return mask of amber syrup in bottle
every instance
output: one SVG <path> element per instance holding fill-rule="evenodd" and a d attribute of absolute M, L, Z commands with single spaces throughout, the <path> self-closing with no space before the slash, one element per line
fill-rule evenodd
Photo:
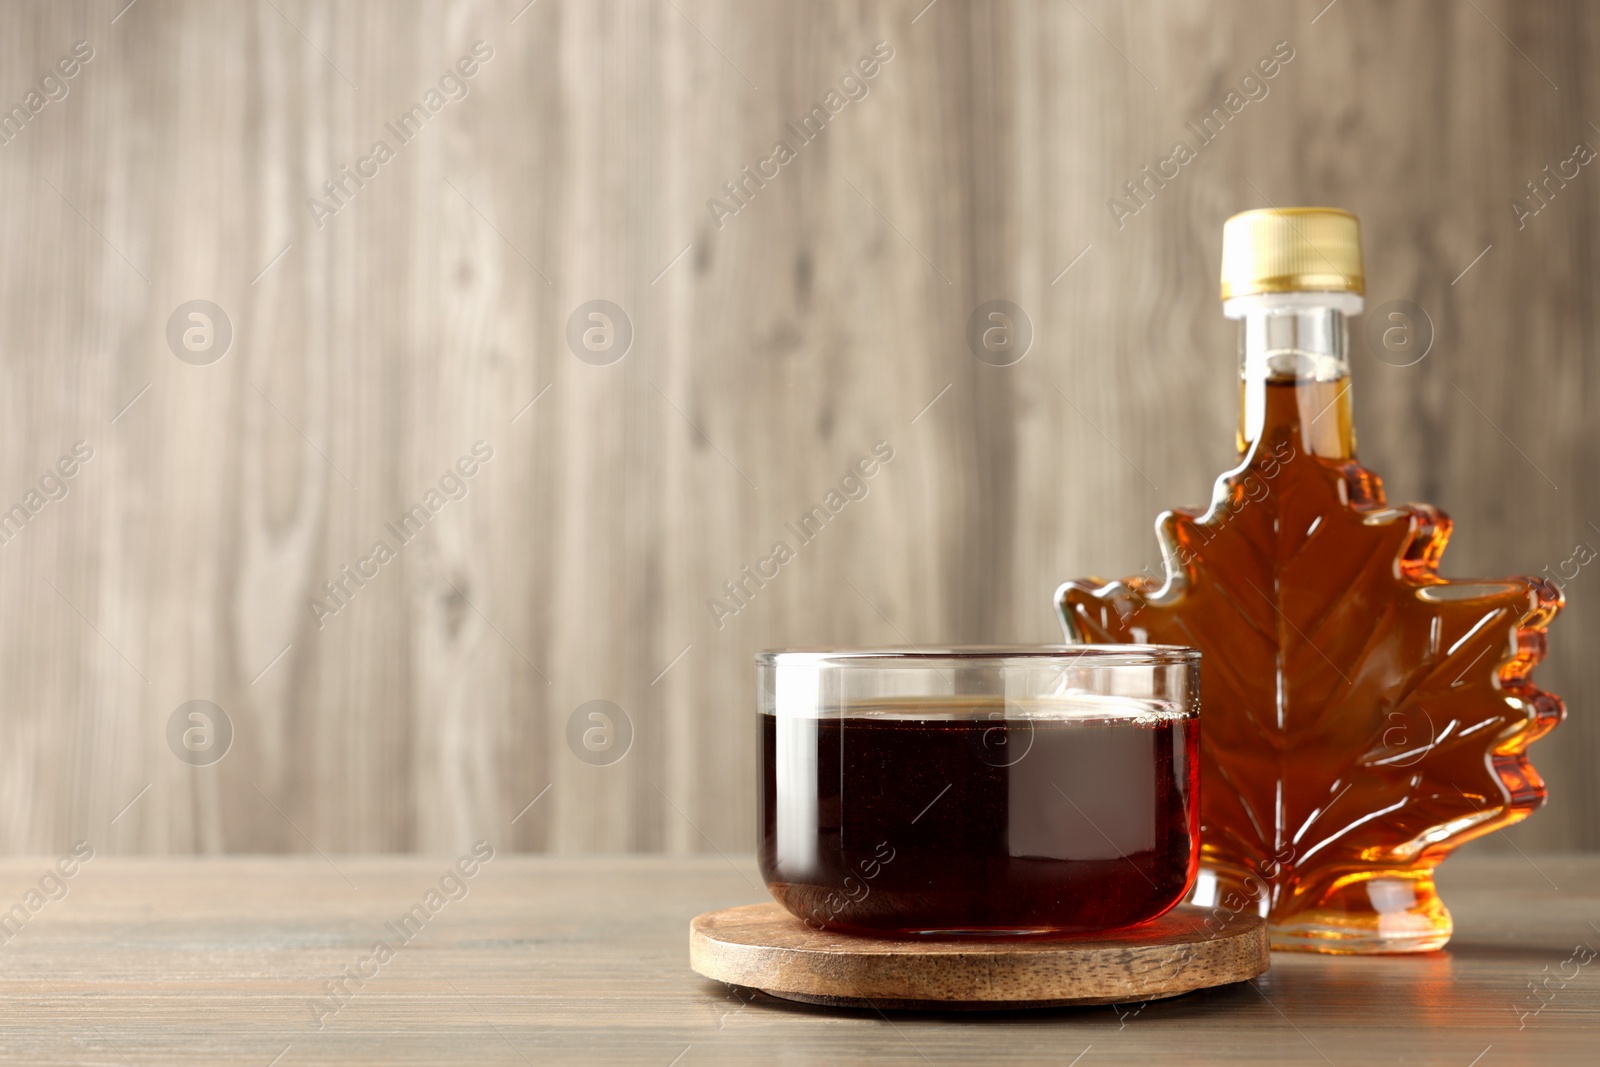
<path fill-rule="evenodd" d="M 1057 594 L 1068 637 L 1079 642 L 1181 643 L 1201 649 L 1201 872 L 1190 902 L 1225 912 L 1251 910 L 1268 918 L 1274 948 L 1333 952 L 1425 951 L 1445 945 L 1453 927 L 1432 879 L 1435 867 L 1460 843 L 1518 821 L 1543 802 L 1545 790 L 1524 751 L 1562 719 L 1562 702 L 1532 685 L 1528 674 L 1545 652 L 1545 629 L 1563 602 L 1558 587 L 1542 579 L 1446 580 L 1437 571 L 1452 525 L 1435 507 L 1387 504 L 1380 478 L 1357 463 L 1347 338 L 1350 318 L 1361 309 L 1362 273 L 1356 219 L 1333 209 L 1286 209 L 1236 215 L 1224 232 L 1224 313 L 1240 321 L 1240 464 L 1219 478 L 1208 510 L 1169 510 L 1157 520 L 1166 577 L 1068 581 Z"/>

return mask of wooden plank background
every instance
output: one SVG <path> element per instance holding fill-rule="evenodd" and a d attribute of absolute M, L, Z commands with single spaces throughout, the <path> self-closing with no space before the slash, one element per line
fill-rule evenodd
<path fill-rule="evenodd" d="M 0 508 L 22 501 L 79 440 L 93 455 L 0 550 L 0 850 L 50 852 L 81 836 L 108 852 L 455 850 L 516 816 L 507 849 L 741 851 L 752 843 L 753 652 L 775 645 L 1056 640 L 1050 593 L 1062 578 L 1156 566 L 1151 519 L 1164 505 L 1201 503 L 1234 453 L 1234 337 L 1214 293 L 1222 220 L 1264 204 L 1336 203 L 1362 216 L 1372 306 L 1404 298 L 1425 308 L 1437 335 L 1426 359 L 1401 369 L 1353 345 L 1362 454 L 1399 498 L 1433 501 L 1458 521 L 1445 570 L 1460 575 L 1555 571 L 1582 545 L 1600 545 L 1594 261 L 1600 175 L 1588 166 L 1520 221 L 1510 204 L 1582 142 L 1600 147 L 1599 10 L 1580 3 L 962 3 L 738 3 L 722 0 L 352 3 L 101 1 L 0 7 L 0 108 L 21 104 L 79 40 L 94 52 L 0 151 Z M 1539 680 L 1568 699 L 1572 720 L 1534 752 L 1554 796 L 1546 811 L 1476 849 L 1600 848 L 1597 568 L 1579 567 Z M 894 451 L 868 488 L 720 627 L 708 605 L 881 440 Z M 1120 226 L 1108 205 L 1281 42 L 1294 57 L 1191 163 Z M 414 540 L 327 618 L 308 606 L 481 441 L 494 453 Z M 973 308 L 994 298 L 1023 307 L 1035 334 L 1026 358 L 1003 368 L 975 360 L 963 337 Z M 190 767 L 168 749 L 168 719 L 192 698 L 224 708 L 235 738 L 219 763 Z M 202 367 L 176 359 L 165 336 L 175 308 L 199 298 L 222 307 L 234 335 L 225 357 Z M 573 309 L 599 298 L 624 308 L 634 335 L 624 357 L 604 366 L 578 359 L 565 338 Z M 633 725 L 626 757 L 594 767 L 567 744 L 569 717 L 589 699 L 614 701 Z M 787 131 L 881 43 L 893 55 L 809 144 Z M 404 145 L 387 130 L 482 41 L 476 74 Z M 706 203 L 785 138 L 796 156 L 720 220 Z M 395 155 L 331 214 L 307 206 L 382 138 Z"/>

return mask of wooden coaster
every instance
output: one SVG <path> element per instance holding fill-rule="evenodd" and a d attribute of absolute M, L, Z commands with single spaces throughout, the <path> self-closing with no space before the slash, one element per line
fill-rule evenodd
<path fill-rule="evenodd" d="M 936 1010 L 991 1010 L 1138 1002 L 1175 996 L 1192 990 L 1242 981 L 1265 972 L 1270 962 L 1266 922 L 1248 913 L 1215 915 L 1211 910 L 1181 905 L 1154 921 L 1133 929 L 1061 940 L 1006 940 L 886 939 L 812 930 L 775 902 L 704 913 L 690 922 L 691 967 L 706 978 L 760 990 L 785 999 L 833 1006 Z"/>

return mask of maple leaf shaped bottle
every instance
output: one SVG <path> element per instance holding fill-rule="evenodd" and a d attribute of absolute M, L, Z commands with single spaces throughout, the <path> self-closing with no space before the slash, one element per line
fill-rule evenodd
<path fill-rule="evenodd" d="M 1209 510 L 1169 510 L 1156 520 L 1166 578 L 1068 581 L 1056 594 L 1063 623 L 1073 642 L 1181 643 L 1202 650 L 1201 780 L 1202 867 L 1191 901 L 1225 916 L 1249 909 L 1268 918 L 1273 948 L 1336 952 L 1426 951 L 1447 943 L 1452 921 L 1435 890 L 1432 871 L 1457 845 L 1522 819 L 1544 801 L 1545 789 L 1523 752 L 1564 717 L 1561 701 L 1531 684 L 1528 673 L 1544 654 L 1546 627 L 1563 603 L 1559 589 L 1542 579 L 1446 580 L 1436 573 L 1451 521 L 1430 505 L 1387 505 L 1379 477 L 1356 463 L 1347 348 L 1349 318 L 1361 310 L 1364 285 L 1357 219 L 1334 208 L 1246 211 L 1225 226 L 1222 283 L 1225 315 L 1240 321 L 1240 465 L 1218 478 Z"/>

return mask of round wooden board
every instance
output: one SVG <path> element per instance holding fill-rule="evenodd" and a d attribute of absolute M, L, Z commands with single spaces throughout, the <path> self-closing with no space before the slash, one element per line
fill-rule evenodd
<path fill-rule="evenodd" d="M 1137 1002 L 1245 980 L 1268 970 L 1269 950 L 1266 924 L 1258 916 L 1179 906 L 1153 922 L 1132 929 L 1060 940 L 887 939 L 812 930 L 774 902 L 707 912 L 691 920 L 691 967 L 705 977 L 792 1000 L 836 1006 L 934 1010 L 993 1010 Z"/>

